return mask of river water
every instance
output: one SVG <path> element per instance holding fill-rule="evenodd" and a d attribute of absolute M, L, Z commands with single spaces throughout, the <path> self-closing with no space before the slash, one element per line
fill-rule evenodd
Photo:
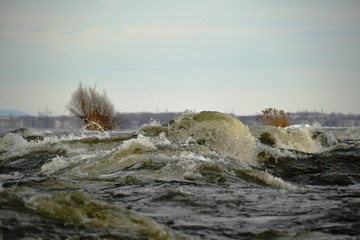
<path fill-rule="evenodd" d="M 292 126 L 288 128 L 262 127 L 250 129 L 231 116 L 215 112 L 202 112 L 197 114 L 187 111 L 164 126 L 154 122 L 133 131 L 118 130 L 104 133 L 81 130 L 46 130 L 26 129 L 2 130 L 0 136 L 0 239 L 360 239 L 360 128 L 324 128 L 315 124 L 311 126 Z"/>

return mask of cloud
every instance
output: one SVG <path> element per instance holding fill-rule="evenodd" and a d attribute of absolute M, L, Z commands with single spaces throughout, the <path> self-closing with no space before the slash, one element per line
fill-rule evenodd
<path fill-rule="evenodd" d="M 142 39 L 145 40 L 158 39 L 181 38 L 204 37 L 210 36 L 233 37 L 250 37 L 262 35 L 269 35 L 273 34 L 310 31 L 309 28 L 270 27 L 266 28 L 262 27 L 195 27 L 191 26 L 185 27 L 166 27 L 152 26 L 148 27 L 140 26 L 127 26 L 123 27 L 111 26 L 107 26 L 103 27 L 88 27 L 81 29 L 70 28 L 65 29 L 37 27 L 25 28 L 0 28 L 0 36 L 10 38 L 21 41 L 46 41 L 50 39 L 54 40 L 64 38 L 71 38 L 74 40 L 79 40 L 83 38 L 93 39 L 126 40 Z"/>

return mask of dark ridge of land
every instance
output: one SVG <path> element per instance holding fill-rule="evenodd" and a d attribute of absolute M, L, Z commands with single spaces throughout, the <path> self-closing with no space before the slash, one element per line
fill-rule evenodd
<path fill-rule="evenodd" d="M 0 117 L 0 129 L 26 128 L 47 129 L 59 129 L 82 128 L 82 122 L 75 117 L 65 116 L 42 116 L 38 117 L 30 116 L 23 116 L 19 117 L 13 116 L 11 117 Z M 315 112 L 298 112 L 290 114 L 290 122 L 292 125 L 297 124 L 310 124 L 319 123 L 324 127 L 360 127 L 360 115 L 352 114 L 330 113 L 330 114 Z M 155 121 L 161 124 L 165 124 L 180 114 L 179 112 L 168 112 L 160 113 L 142 112 L 140 113 L 121 113 L 116 115 L 116 124 L 117 128 L 130 129 L 136 129 L 145 124 Z M 255 115 L 245 116 L 239 116 L 233 115 L 249 127 L 254 127 L 259 125 Z"/>

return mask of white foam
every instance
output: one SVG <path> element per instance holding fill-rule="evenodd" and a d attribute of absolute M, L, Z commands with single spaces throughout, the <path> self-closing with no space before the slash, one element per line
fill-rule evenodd
<path fill-rule="evenodd" d="M 360 129 L 358 128 L 348 128 L 346 129 L 333 129 L 332 131 L 336 139 L 337 139 L 340 141 L 360 141 Z"/>
<path fill-rule="evenodd" d="M 280 178 L 272 176 L 272 175 L 265 171 L 256 171 L 250 170 L 252 171 L 247 171 L 247 174 L 255 177 L 259 179 L 265 183 L 266 184 L 270 186 L 282 188 L 290 190 L 297 190 L 298 188 L 294 185 L 290 183 L 286 182 Z"/>
<path fill-rule="evenodd" d="M 275 127 L 270 126 L 260 127 L 252 129 L 253 134 L 259 138 L 261 134 L 265 132 L 269 132 L 271 136 L 275 141 L 275 143 L 278 148 L 294 150 L 301 151 L 307 153 L 313 153 L 325 151 L 329 147 L 331 147 L 337 144 L 337 142 L 332 133 L 328 132 L 320 131 L 320 124 L 315 124 L 311 126 L 309 125 L 296 125 L 285 128 Z M 317 139 L 316 137 L 312 137 L 318 133 L 322 134 L 322 139 Z M 330 146 L 323 146 L 324 143 Z"/>
<path fill-rule="evenodd" d="M 114 155 L 113 158 L 118 158 L 119 160 L 123 157 L 127 155 L 132 154 L 136 152 L 152 152 L 157 150 L 157 148 L 150 138 L 142 135 L 140 135 L 135 139 L 131 139 L 123 142 L 123 144 L 122 144 Z"/>
<path fill-rule="evenodd" d="M 305 153 L 300 152 L 296 152 L 286 149 L 274 148 L 266 145 L 260 144 L 258 144 L 258 151 L 260 152 L 264 152 L 274 157 L 275 157 L 275 159 L 283 158 L 300 159 L 304 159 L 310 157 L 310 155 Z"/>
<path fill-rule="evenodd" d="M 285 129 L 277 128 L 278 131 L 273 131 L 273 135 L 276 139 L 276 145 L 281 148 L 288 149 L 292 149 L 310 153 L 314 153 L 320 151 L 323 147 L 317 142 L 312 139 L 312 133 L 309 128 L 304 127 L 306 128 Z"/>
<path fill-rule="evenodd" d="M 45 164 L 41 167 L 41 171 L 46 174 L 49 175 L 55 172 L 68 166 L 69 166 L 69 161 L 68 161 L 61 157 L 57 156 L 51 161 Z"/>
<path fill-rule="evenodd" d="M 178 168 L 178 171 L 182 173 L 182 177 L 193 178 L 197 178 L 202 176 L 196 172 L 200 165 L 204 163 L 210 163 L 214 161 L 201 155 L 190 152 L 181 152 L 180 156 L 173 155 L 172 159 L 176 160 L 176 168 Z M 174 167 L 172 166 L 167 166 L 170 167 Z"/>
<path fill-rule="evenodd" d="M 158 144 L 162 146 L 167 146 L 171 145 L 171 141 L 169 141 L 166 137 L 166 136 L 165 132 L 161 132 L 159 135 L 159 143 L 158 141 L 157 146 Z"/>
<path fill-rule="evenodd" d="M 27 142 L 23 137 L 18 134 L 14 133 L 9 133 L 4 136 L 4 137 L 0 139 L 0 151 L 1 151 L 5 152 L 0 156 L 0 160 L 4 160 L 12 157 L 19 156 L 23 155 L 32 151 L 33 148 L 40 145 L 41 143 L 33 141 Z"/>
<path fill-rule="evenodd" d="M 100 151 L 86 154 L 79 154 L 68 157 L 58 156 L 54 158 L 49 162 L 44 164 L 41 168 L 41 172 L 46 175 L 50 175 L 58 172 L 65 168 L 70 167 L 66 173 L 61 173 L 66 175 L 68 174 L 74 176 L 74 175 L 79 176 L 88 176 L 86 169 L 91 163 L 97 163 L 101 159 L 107 158 L 113 151 Z"/>
<path fill-rule="evenodd" d="M 18 134 L 12 133 L 8 133 L 10 134 L 6 134 L 3 138 L 0 138 L 0 151 L 9 151 L 13 149 L 14 148 L 20 147 L 21 148 L 25 148 L 28 143 L 23 137 Z"/>
<path fill-rule="evenodd" d="M 78 168 L 82 175 L 100 176 L 111 172 L 115 172 L 131 166 L 144 160 L 148 154 L 156 151 L 157 149 L 151 138 L 140 135 L 137 138 L 128 140 L 123 142 L 119 147 L 108 152 L 103 151 L 98 153 L 95 161 L 89 162 L 89 164 L 79 166 Z"/>
<path fill-rule="evenodd" d="M 64 152 L 68 154 L 86 154 L 88 151 L 89 145 L 85 144 L 78 144 L 74 147 L 70 147 L 72 146 L 67 143 L 76 140 L 80 140 L 85 139 L 91 137 L 95 137 L 101 139 L 111 138 L 109 132 L 99 133 L 101 132 L 95 134 L 84 131 L 79 135 L 72 133 L 67 135 L 53 136 L 46 136 L 43 140 L 39 141 L 28 141 L 23 138 L 21 134 L 17 133 L 7 133 L 4 137 L 0 138 L 0 152 L 5 152 L 0 156 L 0 160 L 11 158 L 28 154 L 32 152 L 41 151 L 60 152 Z"/>
<path fill-rule="evenodd" d="M 192 144 L 197 144 L 197 143 L 191 136 L 186 140 L 185 145 L 186 146 Z"/>

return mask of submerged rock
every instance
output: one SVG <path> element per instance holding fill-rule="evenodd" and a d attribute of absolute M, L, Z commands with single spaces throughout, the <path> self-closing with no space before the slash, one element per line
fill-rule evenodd
<path fill-rule="evenodd" d="M 221 168 L 220 167 L 216 165 L 212 165 L 204 164 L 205 165 L 201 165 L 198 170 L 199 174 L 208 182 L 213 183 L 225 182 L 226 180 L 225 174 L 223 173 Z"/>
<path fill-rule="evenodd" d="M 259 140 L 261 143 L 272 146 L 275 146 L 276 142 L 276 141 L 271 135 L 269 132 L 265 132 L 261 134 Z"/>
<path fill-rule="evenodd" d="M 119 207 L 105 201 L 93 194 L 82 192 L 77 192 L 66 191 L 50 194 L 37 194 L 33 192 L 27 193 L 28 199 L 23 200 L 27 208 L 33 210 L 35 214 L 48 218 L 57 220 L 66 225 L 82 228 L 87 228 L 94 227 L 100 229 L 116 230 L 120 239 L 157 239 L 161 240 L 172 239 L 187 239 L 191 236 L 186 236 L 174 231 L 167 227 L 158 223 L 153 219 L 148 217 L 142 216 L 136 212 Z"/>
<path fill-rule="evenodd" d="M 326 134 L 325 132 L 319 131 L 315 131 L 312 135 L 312 139 L 313 139 L 319 143 L 324 147 L 329 147 L 333 146 L 337 144 L 337 140 L 335 139 L 333 135 Z"/>

